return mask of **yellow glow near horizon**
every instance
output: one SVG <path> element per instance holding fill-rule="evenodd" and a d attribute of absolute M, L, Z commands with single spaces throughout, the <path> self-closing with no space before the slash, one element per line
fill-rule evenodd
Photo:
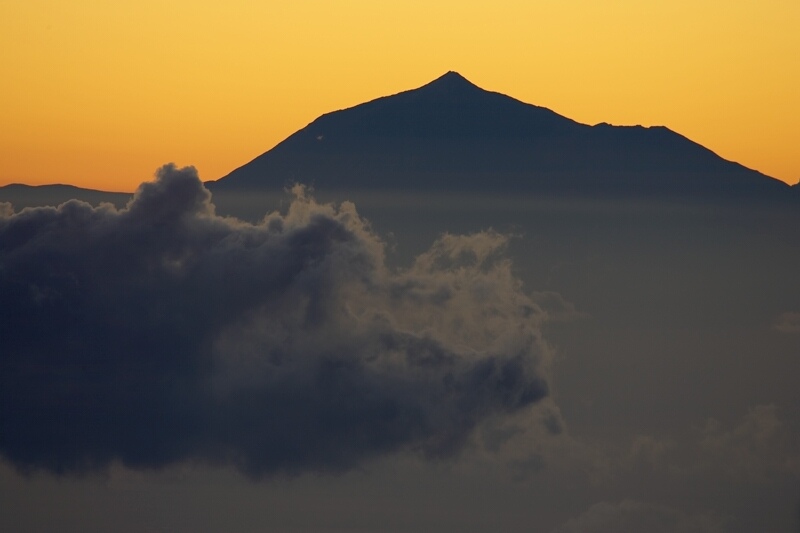
<path fill-rule="evenodd" d="M 665 125 L 728 158 L 793 184 L 800 178 L 796 128 L 800 121 L 800 6 L 798 0 L 726 1 L 557 0 L 496 2 L 454 1 L 385 3 L 365 0 L 273 2 L 241 0 L 225 4 L 203 0 L 118 1 L 106 0 L 5 0 L 0 8 L 0 185 L 15 182 L 35 184 L 60 182 L 101 189 L 131 191 L 165 161 L 196 165 L 204 179 L 216 179 L 267 150 L 321 114 L 422 85 L 449 70 L 456 70 L 479 86 L 537 104 L 584 123 Z"/>

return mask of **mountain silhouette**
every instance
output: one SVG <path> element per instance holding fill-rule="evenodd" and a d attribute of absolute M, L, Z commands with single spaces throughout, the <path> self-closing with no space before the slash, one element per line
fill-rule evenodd
<path fill-rule="evenodd" d="M 22 184 L 10 184 L 0 188 L 0 202 L 10 202 L 18 211 L 26 207 L 32 207 L 46 205 L 59 205 L 69 200 L 74 199 L 97 205 L 101 203 L 110 203 L 119 208 L 124 207 L 131 198 L 131 193 L 110 192 L 77 187 L 71 185 L 57 184 L 33 186 Z"/>
<path fill-rule="evenodd" d="M 481 89 L 456 72 L 450 72 L 419 88 L 384 97 L 351 108 L 325 114 L 262 155 L 207 186 L 216 191 L 279 189 L 296 182 L 314 185 L 318 190 L 453 191 L 595 195 L 665 195 L 713 197 L 791 197 L 787 184 L 723 158 L 665 127 L 615 126 L 604 123 L 593 126 L 581 124 L 545 108 L 527 104 L 506 95 Z"/>

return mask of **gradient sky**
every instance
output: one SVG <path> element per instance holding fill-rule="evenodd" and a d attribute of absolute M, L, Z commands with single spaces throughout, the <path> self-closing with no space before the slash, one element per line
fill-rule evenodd
<path fill-rule="evenodd" d="M 449 70 L 456 70 L 476 84 L 545 107 L 584 123 L 665 125 L 722 155 L 792 184 L 800 179 L 796 126 L 800 121 L 800 3 L 795 0 L 720 0 L 506 1 L 493 4 L 467 0 L 380 2 L 363 0 L 278 2 L 241 0 L 226 4 L 204 0 L 183 0 L 123 2 L 107 0 L 5 0 L 0 3 L 0 155 L 0 185 L 15 182 L 38 184 L 58 182 L 108 190 L 131 191 L 167 160 L 197 167 L 203 179 L 217 179 L 268 149 L 321 114 L 422 85 Z"/>

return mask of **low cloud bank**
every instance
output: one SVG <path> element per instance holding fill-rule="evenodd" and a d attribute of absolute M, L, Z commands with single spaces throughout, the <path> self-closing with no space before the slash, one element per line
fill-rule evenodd
<path fill-rule="evenodd" d="M 143 184 L 124 210 L 72 201 L 55 208 L 26 209 L 16 214 L 7 204 L 0 207 L 0 454 L 21 470 L 43 468 L 55 473 L 97 471 L 117 460 L 132 468 L 156 468 L 184 460 L 234 465 L 253 478 L 280 472 L 343 470 L 378 455 L 410 449 L 432 458 L 457 455 L 478 423 L 497 415 L 517 412 L 547 396 L 548 352 L 539 335 L 544 313 L 522 290 L 503 254 L 506 238 L 491 232 L 465 236 L 444 235 L 407 270 L 394 271 L 384 265 L 384 245 L 350 204 L 320 206 L 299 190 L 286 214 L 272 213 L 255 225 L 215 215 L 211 198 L 193 168 L 160 168 L 155 181 Z"/>
<path fill-rule="evenodd" d="M 715 513 L 688 514 L 666 506 L 630 500 L 624 500 L 618 503 L 603 502 L 593 505 L 579 517 L 572 519 L 550 533 L 639 533 L 643 532 L 654 533 L 723 533 L 729 520 Z"/>

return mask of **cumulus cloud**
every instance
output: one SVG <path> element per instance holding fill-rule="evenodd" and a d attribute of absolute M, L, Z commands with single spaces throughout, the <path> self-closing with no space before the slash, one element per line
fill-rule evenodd
<path fill-rule="evenodd" d="M 666 506 L 630 500 L 624 500 L 618 503 L 601 502 L 591 506 L 586 512 L 555 529 L 550 533 L 638 533 L 642 532 L 655 533 L 721 533 L 725 530 L 726 520 L 714 513 L 689 514 Z"/>
<path fill-rule="evenodd" d="M 477 425 L 495 416 L 519 412 L 547 395 L 548 351 L 539 334 L 546 313 L 523 291 L 503 254 L 506 238 L 490 231 L 470 236 L 445 235 L 405 270 L 390 270 L 384 263 L 384 245 L 350 204 L 318 205 L 300 190 L 285 214 L 270 213 L 258 225 L 216 216 L 210 195 L 192 169 L 166 165 L 153 182 L 143 183 L 124 210 L 72 201 L 57 207 L 14 210 L 0 207 L 0 367 L 0 453 L 20 469 L 44 468 L 56 473 L 100 469 L 117 460 L 132 468 L 154 468 L 185 460 L 234 465 L 255 478 L 277 472 L 347 469 L 373 456 L 411 449 L 431 458 L 457 455 Z"/>

